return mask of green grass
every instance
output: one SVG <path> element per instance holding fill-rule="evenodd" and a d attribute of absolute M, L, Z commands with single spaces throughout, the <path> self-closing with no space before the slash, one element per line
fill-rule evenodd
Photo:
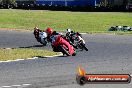
<path fill-rule="evenodd" d="M 58 31 L 65 31 L 66 28 L 70 28 L 76 31 L 83 32 L 98 33 L 107 32 L 107 29 L 112 26 L 119 25 L 124 26 L 122 25 L 132 26 L 132 20 L 131 22 L 132 14 L 132 13 L 122 12 L 75 12 L 59 11 L 55 11 L 37 10 L 18 10 L 8 9 L 10 10 L 1 9 L 0 12 L 0 28 L 11 28 L 20 29 L 33 30 L 34 27 L 37 26 L 42 29 L 44 29 L 48 27 L 51 27 Z"/>
<path fill-rule="evenodd" d="M 131 32 L 108 32 L 108 28 L 112 26 L 119 25 L 123 26 L 124 25 L 128 26 L 132 26 L 132 20 L 131 22 L 132 14 L 132 13 L 122 12 L 81 12 L 55 11 L 37 10 L 23 10 L 5 9 L 0 9 L 0 29 L 2 28 L 9 29 L 28 30 L 33 30 L 34 27 L 37 26 L 41 29 L 43 30 L 47 28 L 47 27 L 51 27 L 55 29 L 57 31 L 65 31 L 65 29 L 70 28 L 74 30 L 74 31 L 92 33 L 108 33 L 121 34 L 119 35 L 126 34 L 132 34 Z M 43 56 L 47 55 L 49 56 L 54 55 L 58 54 L 57 53 L 50 51 L 41 50 L 29 49 L 14 49 L 8 50 L 4 49 L 0 49 L 0 61 L 11 60 L 13 60 L 19 58 L 28 58 L 36 56 Z"/>
<path fill-rule="evenodd" d="M 42 50 L 28 49 L 0 49 L 0 61 L 13 60 L 20 59 L 24 59 L 31 58 L 37 56 L 41 56 L 42 57 L 46 56 L 57 55 L 58 53 L 50 51 Z"/>

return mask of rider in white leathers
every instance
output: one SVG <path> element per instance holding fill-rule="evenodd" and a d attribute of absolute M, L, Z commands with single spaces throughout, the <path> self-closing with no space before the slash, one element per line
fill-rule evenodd
<path fill-rule="evenodd" d="M 46 40 L 47 36 L 47 33 L 45 32 L 40 32 L 39 35 L 40 40 L 42 43 L 43 44 L 47 44 L 47 38 Z"/>
<path fill-rule="evenodd" d="M 47 43 L 47 33 L 41 30 L 37 27 L 35 27 L 34 30 L 34 35 L 38 42 L 39 42 L 44 45 L 48 44 Z"/>

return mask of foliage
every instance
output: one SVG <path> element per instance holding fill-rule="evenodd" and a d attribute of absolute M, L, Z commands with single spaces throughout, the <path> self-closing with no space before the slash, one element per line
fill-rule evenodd
<path fill-rule="evenodd" d="M 15 1 L 17 0 L 0 0 L 1 3 L 6 4 L 15 4 Z"/>

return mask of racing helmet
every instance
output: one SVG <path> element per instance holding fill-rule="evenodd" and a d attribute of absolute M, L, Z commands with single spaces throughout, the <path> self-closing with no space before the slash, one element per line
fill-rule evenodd
<path fill-rule="evenodd" d="M 53 33 L 53 29 L 49 27 L 48 27 L 45 32 L 49 35 L 51 35 Z"/>
<path fill-rule="evenodd" d="M 66 29 L 66 34 L 67 34 L 71 33 L 71 29 L 67 28 L 69 29 Z"/>
<path fill-rule="evenodd" d="M 41 32 L 40 31 L 38 27 L 35 27 L 34 30 L 34 34 Z"/>
<path fill-rule="evenodd" d="M 70 32 L 71 32 L 71 29 L 68 29 L 65 31 Z"/>

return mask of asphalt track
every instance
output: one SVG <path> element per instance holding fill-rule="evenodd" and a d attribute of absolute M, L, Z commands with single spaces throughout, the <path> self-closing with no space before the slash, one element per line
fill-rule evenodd
<path fill-rule="evenodd" d="M 132 36 L 116 35 L 100 35 L 88 34 L 83 36 L 86 42 L 86 45 L 89 49 L 89 51 L 78 51 L 78 52 L 76 56 L 66 57 L 59 56 L 61 57 L 44 58 L 40 58 L 32 60 L 27 60 L 12 62 L 0 63 L 0 88 L 43 88 L 47 87 L 52 88 L 130 88 L 132 87 L 132 83 L 128 84 L 87 84 L 83 86 L 81 86 L 77 84 L 75 78 L 76 80 L 77 67 L 82 66 L 86 71 L 88 73 L 111 74 L 109 73 L 116 74 L 122 74 L 120 73 L 127 74 L 132 74 Z M 7 31 L 4 31 L 0 30 L 0 47 L 3 48 L 25 48 L 46 49 L 52 49 L 48 47 L 50 46 L 45 47 L 41 47 L 39 43 L 37 43 L 33 36 L 32 32 Z"/>

